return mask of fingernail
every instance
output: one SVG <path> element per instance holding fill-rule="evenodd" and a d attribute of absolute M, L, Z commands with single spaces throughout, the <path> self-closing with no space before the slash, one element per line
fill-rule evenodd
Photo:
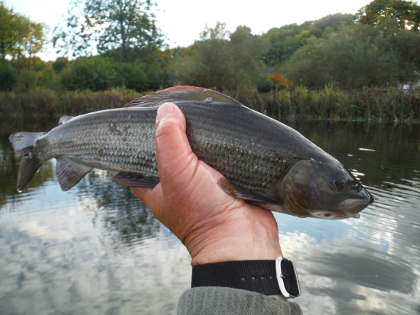
<path fill-rule="evenodd" d="M 158 109 L 156 119 L 156 125 L 160 125 L 158 124 L 163 120 L 168 118 L 175 114 L 175 110 L 174 105 L 170 103 L 163 103 Z"/>

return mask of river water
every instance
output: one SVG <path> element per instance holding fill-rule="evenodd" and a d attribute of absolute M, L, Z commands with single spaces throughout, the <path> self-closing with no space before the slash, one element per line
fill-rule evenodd
<path fill-rule="evenodd" d="M 105 172 L 98 171 L 91 174 L 70 191 L 62 193 L 55 179 L 53 162 L 44 166 L 26 191 L 17 195 L 15 191 L 17 164 L 7 140 L 7 135 L 4 131 L 0 136 L 0 314 L 174 314 L 179 295 L 189 286 L 191 272 L 188 254 L 178 240 L 152 216 L 146 207 L 130 194 L 128 190 L 113 183 Z M 361 213 L 361 218 L 332 221 L 316 219 L 303 219 L 281 214 L 275 214 L 280 228 L 280 238 L 285 256 L 293 260 L 299 273 L 302 295 L 295 300 L 306 314 L 420 314 L 420 126 L 367 125 L 359 123 L 302 122 L 292 125 L 359 175 L 377 201 Z"/>

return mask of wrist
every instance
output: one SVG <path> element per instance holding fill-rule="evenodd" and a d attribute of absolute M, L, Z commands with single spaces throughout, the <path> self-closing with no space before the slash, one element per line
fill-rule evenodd
<path fill-rule="evenodd" d="M 275 221 L 261 220 L 257 222 L 253 221 L 239 223 L 235 225 L 231 224 L 217 225 L 212 228 L 202 228 L 197 230 L 184 239 L 184 243 L 188 250 L 191 256 L 193 266 L 203 264 L 229 261 L 248 260 L 273 260 L 282 255 L 279 239 L 277 226 Z"/>
<path fill-rule="evenodd" d="M 194 266 L 196 265 L 228 261 L 251 260 L 273 260 L 282 255 L 279 243 L 269 240 L 265 243 L 261 241 L 255 242 L 255 240 L 251 240 L 249 241 L 241 239 L 227 238 L 227 239 L 215 241 L 207 245 L 197 252 L 193 251 L 190 252 L 192 260 L 191 264 Z"/>

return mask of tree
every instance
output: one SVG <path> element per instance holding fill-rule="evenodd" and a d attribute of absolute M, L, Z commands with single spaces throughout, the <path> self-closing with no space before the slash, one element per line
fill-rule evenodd
<path fill-rule="evenodd" d="M 200 33 L 200 40 L 195 42 L 192 46 L 187 48 L 178 53 L 173 66 L 173 70 L 177 79 L 180 83 L 220 89 L 231 89 L 233 84 L 231 79 L 232 75 L 229 66 L 231 62 L 228 50 L 228 41 L 227 37 L 229 33 L 226 29 L 226 24 L 218 22 L 214 28 L 207 27 Z"/>
<path fill-rule="evenodd" d="M 336 31 L 353 24 L 354 16 L 349 14 L 332 14 L 318 20 L 306 22 L 300 25 L 294 24 L 286 25 L 279 28 L 272 28 L 261 37 L 267 42 L 268 48 L 263 58 L 265 63 L 270 66 L 273 66 L 282 62 L 283 62 L 292 56 L 298 49 L 302 47 L 312 38 L 317 38 L 326 37 L 332 32 Z"/>
<path fill-rule="evenodd" d="M 6 60 L 0 60 L 0 91 L 8 91 L 13 89 L 16 83 L 17 77 L 16 69 L 12 66 L 10 62 Z"/>
<path fill-rule="evenodd" d="M 196 42 L 190 47 L 183 49 L 175 58 L 173 66 L 173 70 L 177 78 L 180 83 L 197 85 L 222 90 L 236 91 L 240 88 L 254 86 L 258 78 L 258 73 L 261 67 L 261 57 L 263 50 L 262 41 L 256 36 L 251 33 L 251 29 L 245 26 L 240 26 L 231 34 L 227 31 L 224 23 L 217 23 L 213 29 L 208 27 L 201 33 L 200 40 Z"/>
<path fill-rule="evenodd" d="M 99 56 L 93 56 L 91 57 L 80 57 L 68 65 L 61 73 L 61 80 L 64 87 L 70 90 L 77 90 L 90 89 L 94 91 L 104 90 L 117 85 L 119 79 L 117 75 L 115 63 L 107 57 Z"/>
<path fill-rule="evenodd" d="M 376 25 L 384 22 L 389 23 L 390 20 L 398 24 L 401 29 L 409 28 L 414 31 L 418 31 L 420 28 L 420 6 L 415 3 L 415 2 L 399 0 L 374 0 L 358 12 L 358 21 L 363 24 Z"/>
<path fill-rule="evenodd" d="M 45 40 L 43 30 L 43 25 L 38 23 L 34 23 L 27 18 L 21 15 L 16 13 L 4 6 L 4 4 L 0 1 L 0 58 L 4 60 L 8 56 L 14 59 L 25 56 L 29 58 L 41 50 Z"/>
<path fill-rule="evenodd" d="M 56 73 L 60 73 L 68 64 L 69 63 L 68 58 L 64 57 L 58 57 L 52 64 L 52 66 L 54 70 Z"/>
<path fill-rule="evenodd" d="M 101 54 L 111 50 L 116 50 L 119 54 L 120 61 L 125 61 L 130 48 L 141 48 L 151 46 L 156 46 L 158 47 L 162 45 L 162 37 L 155 24 L 154 15 L 150 12 L 153 4 L 150 0 L 143 1 L 137 0 L 73 0 L 73 8 L 70 13 L 65 27 L 56 28 L 53 43 L 59 51 L 66 50 L 71 50 L 74 56 L 79 55 L 88 55 L 97 52 Z"/>
<path fill-rule="evenodd" d="M 262 56 L 266 49 L 260 37 L 252 34 L 250 28 L 246 26 L 238 26 L 234 32 L 230 36 L 230 40 L 229 44 L 231 59 L 231 63 L 232 72 L 235 76 L 235 88 L 248 87 L 254 86 L 258 80 L 258 75 L 263 67 Z"/>
<path fill-rule="evenodd" d="M 358 88 L 372 86 L 383 86 L 394 85 L 400 82 L 410 81 L 416 74 L 418 60 L 413 54 L 405 51 L 419 43 L 419 36 L 407 36 L 407 33 L 414 33 L 407 30 L 400 30 L 389 32 L 367 25 L 358 24 L 335 33 L 324 39 L 314 39 L 297 51 L 283 67 L 287 78 L 298 84 L 302 84 L 311 87 L 320 88 L 331 83 L 343 88 Z"/>

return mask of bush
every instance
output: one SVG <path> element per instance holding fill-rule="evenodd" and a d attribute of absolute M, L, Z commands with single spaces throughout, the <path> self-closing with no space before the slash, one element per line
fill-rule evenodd
<path fill-rule="evenodd" d="M 398 37 L 404 35 L 403 31 L 391 35 L 379 29 L 364 25 L 354 25 L 323 39 L 314 39 L 295 53 L 283 66 L 287 77 L 297 83 L 312 88 L 321 88 L 326 85 L 332 83 L 341 88 L 352 89 L 359 89 L 365 87 L 383 87 L 396 84 L 400 81 L 411 77 L 415 70 L 415 66 L 411 62 L 407 65 L 398 47 L 393 44 L 394 40 L 393 36 Z"/>
<path fill-rule="evenodd" d="M 22 69 L 19 73 L 17 79 L 16 86 L 16 90 L 20 92 L 33 90 L 37 85 L 37 76 L 36 72 L 25 69 Z"/>
<path fill-rule="evenodd" d="M 259 71 L 262 66 L 261 62 L 261 58 L 264 48 L 262 41 L 256 36 L 252 34 L 250 28 L 243 26 L 239 26 L 234 33 L 230 34 L 230 41 L 226 37 L 226 32 L 224 24 L 218 23 L 215 28 L 208 28 L 202 33 L 200 41 L 196 41 L 192 46 L 179 51 L 172 65 L 177 81 L 183 84 L 194 85 L 222 90 L 228 90 L 232 91 L 254 87 L 257 80 Z M 236 91 L 233 95 L 237 95 Z"/>
<path fill-rule="evenodd" d="M 52 66 L 54 70 L 56 73 L 60 73 L 68 64 L 69 62 L 67 58 L 65 57 L 58 57 L 52 64 Z"/>
<path fill-rule="evenodd" d="M 93 57 L 82 57 L 77 59 L 71 63 L 62 71 L 61 78 L 62 85 L 69 90 L 78 90 L 89 89 L 95 91 L 108 89 L 109 88 L 118 85 L 118 81 L 116 68 L 116 64 L 109 58 L 101 56 L 95 56 Z"/>
<path fill-rule="evenodd" d="M 57 91 L 62 89 L 62 86 L 59 77 L 53 69 L 52 67 L 48 67 L 42 71 L 40 71 L 36 73 L 37 77 L 37 87 L 50 89 L 51 90 Z"/>
<path fill-rule="evenodd" d="M 5 60 L 4 61 L 0 61 L 0 91 L 9 91 L 11 90 L 15 87 L 16 83 L 16 78 L 17 76 L 15 68 L 11 65 L 11 63 Z"/>
<path fill-rule="evenodd" d="M 122 107 L 130 101 L 142 95 L 132 90 L 121 88 L 94 92 L 89 90 L 68 92 L 63 93 L 59 98 L 59 102 L 54 109 L 54 116 L 58 118 L 60 116 L 65 114 L 68 115 L 77 115 L 94 111 L 113 108 Z"/>
<path fill-rule="evenodd" d="M 264 92 L 268 92 L 274 90 L 275 88 L 274 82 L 266 75 L 260 75 L 258 79 L 256 84 L 257 88 L 258 91 L 264 93 Z"/>
<path fill-rule="evenodd" d="M 255 90 L 241 90 L 238 99 L 242 103 L 268 115 L 272 117 L 284 120 L 317 119 L 346 120 L 372 121 L 385 122 L 414 122 L 420 115 L 420 94 L 414 90 L 407 92 L 397 88 L 366 88 L 349 91 L 330 86 L 326 86 L 322 89 L 318 90 L 311 90 L 303 86 L 299 86 L 295 88 L 279 90 L 273 90 L 267 93 L 261 93 Z"/>
<path fill-rule="evenodd" d="M 137 62 L 133 64 L 129 63 L 118 63 L 117 72 L 118 77 L 119 85 L 124 86 L 129 89 L 139 91 L 143 91 L 147 88 L 148 82 L 148 78 L 145 72 L 145 67 L 141 62 Z"/>
<path fill-rule="evenodd" d="M 0 123 L 7 121 L 13 124 L 18 124 L 22 125 L 26 122 L 30 122 L 31 125 L 38 123 L 51 127 L 56 125 L 59 117 L 63 115 L 77 115 L 98 110 L 121 107 L 130 101 L 143 95 L 132 90 L 122 88 L 96 92 L 87 90 L 81 91 L 70 91 L 58 93 L 48 89 L 42 88 L 37 88 L 36 90 L 21 92 L 4 92 L 0 93 Z"/>

